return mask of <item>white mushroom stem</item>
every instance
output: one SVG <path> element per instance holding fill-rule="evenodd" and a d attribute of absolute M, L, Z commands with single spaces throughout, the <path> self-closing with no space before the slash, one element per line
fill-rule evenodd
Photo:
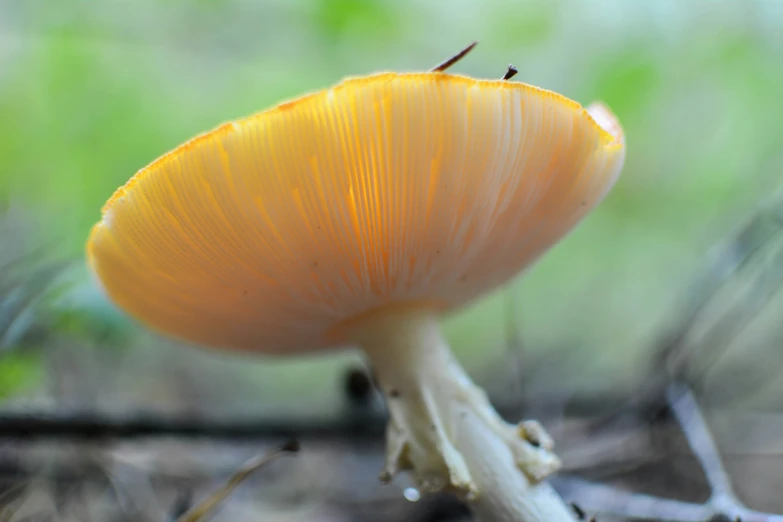
<path fill-rule="evenodd" d="M 421 309 L 391 309 L 376 312 L 353 322 L 343 331 L 350 341 L 361 347 L 367 354 L 386 399 L 390 417 L 387 433 L 387 451 L 385 468 L 381 475 L 382 480 L 388 480 L 399 471 L 411 470 L 414 481 L 422 491 L 451 490 L 469 500 L 484 522 L 559 522 L 575 520 L 571 510 L 543 479 L 558 469 L 560 462 L 552 451 L 552 441 L 538 423 L 530 421 L 514 425 L 506 423 L 491 406 L 485 392 L 475 385 L 454 357 L 442 335 L 437 314 Z"/>

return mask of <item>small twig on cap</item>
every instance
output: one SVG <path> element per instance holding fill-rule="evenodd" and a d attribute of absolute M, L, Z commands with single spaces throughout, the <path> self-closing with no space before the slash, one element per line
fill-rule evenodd
<path fill-rule="evenodd" d="M 518 70 L 511 64 L 509 64 L 506 73 L 503 75 L 502 80 L 509 80 L 515 76 L 518 72 Z"/>
<path fill-rule="evenodd" d="M 453 65 L 460 60 L 472 50 L 476 46 L 478 42 L 474 41 L 469 45 L 458 53 L 450 58 L 431 69 L 430 72 L 440 72 L 444 71 Z"/>
<path fill-rule="evenodd" d="M 176 522 L 197 522 L 202 521 L 205 516 L 214 509 L 222 502 L 244 481 L 253 473 L 283 455 L 298 452 L 300 448 L 298 441 L 292 440 L 270 453 L 251 459 L 230 477 L 228 481 L 212 494 L 182 515 Z"/>

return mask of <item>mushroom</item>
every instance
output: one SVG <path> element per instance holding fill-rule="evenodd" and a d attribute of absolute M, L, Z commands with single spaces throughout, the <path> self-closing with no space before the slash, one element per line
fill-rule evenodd
<path fill-rule="evenodd" d="M 453 356 L 438 324 L 442 315 L 464 307 L 519 274 L 568 233 L 606 194 L 619 176 L 625 153 L 623 132 L 611 112 L 599 103 L 586 108 L 562 96 L 530 85 L 504 80 L 481 80 L 443 72 L 444 67 L 425 73 L 381 73 L 350 79 L 200 135 L 143 168 L 108 201 L 86 244 L 89 265 L 110 299 L 129 314 L 158 332 L 200 345 L 272 355 L 301 355 L 357 346 L 369 359 L 388 406 L 387 450 L 383 481 L 406 469 L 422 491 L 450 490 L 464 496 L 485 520 L 543 522 L 573 521 L 573 514 L 544 479 L 560 467 L 549 437 L 538 423 L 529 421 L 514 425 L 503 420 Z"/>

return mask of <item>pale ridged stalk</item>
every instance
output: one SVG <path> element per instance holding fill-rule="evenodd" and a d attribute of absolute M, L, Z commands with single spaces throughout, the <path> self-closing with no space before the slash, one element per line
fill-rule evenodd
<path fill-rule="evenodd" d="M 454 357 L 441 333 L 437 315 L 421 309 L 394 309 L 378 312 L 351 323 L 344 331 L 347 338 L 365 351 L 385 396 L 390 417 L 387 433 L 387 456 L 382 478 L 388 479 L 399 471 L 410 470 L 414 481 L 422 491 L 450 490 L 468 499 L 483 522 L 571 522 L 575 520 L 572 511 L 544 479 L 559 468 L 560 462 L 552 451 L 551 439 L 536 422 L 526 422 L 515 425 L 507 424 L 493 409 L 484 392 L 474 384 Z"/>

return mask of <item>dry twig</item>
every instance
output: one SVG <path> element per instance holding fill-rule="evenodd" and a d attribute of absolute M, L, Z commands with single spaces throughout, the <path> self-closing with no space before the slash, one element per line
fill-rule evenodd
<path fill-rule="evenodd" d="M 578 505 L 591 511 L 634 519 L 657 520 L 661 522 L 708 522 L 718 520 L 726 520 L 746 522 L 783 522 L 783 515 L 760 512 L 747 507 L 737 498 L 731 486 L 731 482 L 706 421 L 692 392 L 684 385 L 676 383 L 670 385 L 667 391 L 668 404 L 683 432 L 689 445 L 704 471 L 711 489 L 711 496 L 705 503 L 701 504 L 658 498 L 653 496 L 628 492 L 611 487 L 571 478 L 558 478 L 553 482 L 563 495 L 571 499 Z"/>
<path fill-rule="evenodd" d="M 232 475 L 227 482 L 211 495 L 179 517 L 176 522 L 199 522 L 205 520 L 207 515 L 216 509 L 218 505 L 231 495 L 234 490 L 252 474 L 261 468 L 264 467 L 281 456 L 299 451 L 299 443 L 296 441 L 290 441 L 271 453 L 251 459 Z"/>

